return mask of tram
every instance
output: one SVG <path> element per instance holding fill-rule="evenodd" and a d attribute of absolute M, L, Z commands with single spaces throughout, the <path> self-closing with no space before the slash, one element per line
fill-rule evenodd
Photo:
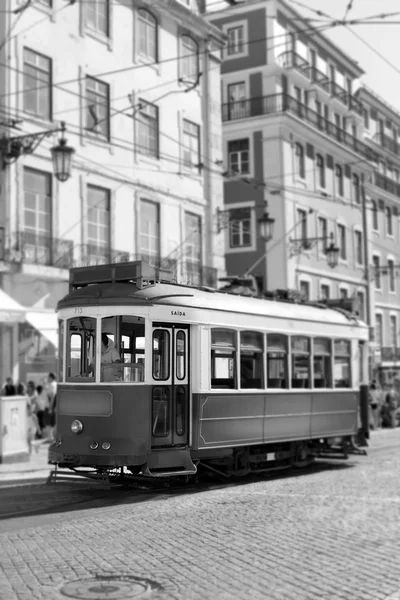
<path fill-rule="evenodd" d="M 354 315 L 319 304 L 285 302 L 175 284 L 165 275 L 141 261 L 71 269 L 70 292 L 58 304 L 59 338 L 59 377 L 56 413 L 56 436 L 49 450 L 49 462 L 61 468 L 105 473 L 118 471 L 138 476 L 165 477 L 194 475 L 199 467 L 226 475 L 242 475 L 291 465 L 302 466 L 333 449 L 344 457 L 351 439 L 356 434 L 360 386 L 367 372 L 368 327 Z"/>

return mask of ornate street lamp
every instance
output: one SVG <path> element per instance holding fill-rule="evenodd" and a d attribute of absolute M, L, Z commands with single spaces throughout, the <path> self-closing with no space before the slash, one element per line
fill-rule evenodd
<path fill-rule="evenodd" d="M 275 219 L 270 217 L 268 212 L 267 212 L 258 220 L 260 237 L 266 242 L 269 242 L 273 237 Z"/>
<path fill-rule="evenodd" d="M 65 130 L 65 123 L 62 121 L 61 128 L 62 135 L 57 146 L 54 146 L 51 150 L 53 165 L 53 171 L 55 176 L 60 182 L 64 182 L 68 180 L 71 174 L 71 170 L 72 156 L 75 151 L 74 148 L 67 146 L 67 142 L 64 136 Z"/>

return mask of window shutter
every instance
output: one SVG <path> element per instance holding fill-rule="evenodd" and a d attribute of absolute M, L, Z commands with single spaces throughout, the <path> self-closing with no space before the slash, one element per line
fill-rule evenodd
<path fill-rule="evenodd" d="M 332 169 L 333 169 L 334 163 L 332 155 L 327 155 L 327 168 Z"/>
<path fill-rule="evenodd" d="M 350 166 L 346 164 L 345 167 L 345 177 L 350 178 L 351 176 L 351 171 Z"/>
<path fill-rule="evenodd" d="M 371 108 L 370 111 L 370 115 L 371 119 L 376 120 L 378 120 L 378 114 L 376 109 Z"/>
<path fill-rule="evenodd" d="M 379 201 L 378 199 L 378 203 L 379 209 L 383 211 L 385 207 L 384 201 L 380 199 Z"/>
<path fill-rule="evenodd" d="M 308 158 L 314 159 L 314 146 L 311 144 L 307 143 L 306 146 L 306 153 Z"/>

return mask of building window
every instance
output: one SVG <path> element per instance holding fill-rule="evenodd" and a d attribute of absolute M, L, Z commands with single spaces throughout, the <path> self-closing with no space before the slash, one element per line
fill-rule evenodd
<path fill-rule="evenodd" d="M 395 348 L 397 347 L 397 321 L 396 316 L 392 315 L 389 317 L 390 337 L 390 345 Z"/>
<path fill-rule="evenodd" d="M 200 285 L 201 281 L 202 250 L 202 246 L 201 242 L 202 238 L 201 223 L 201 217 L 197 215 L 187 212 L 185 212 L 185 266 L 188 283 Z"/>
<path fill-rule="evenodd" d="M 307 214 L 306 210 L 301 209 L 297 209 L 297 226 L 299 233 L 299 237 L 302 241 L 302 245 L 305 249 L 308 247 Z"/>
<path fill-rule="evenodd" d="M 389 286 L 389 290 L 390 292 L 394 292 L 396 291 L 395 280 L 395 267 L 394 262 L 392 259 L 388 259 L 387 263 L 388 267 Z"/>
<path fill-rule="evenodd" d="M 246 116 L 246 89 L 245 82 L 236 82 L 238 83 L 229 84 L 227 88 L 227 95 L 229 114 L 229 120 L 242 118 Z"/>
<path fill-rule="evenodd" d="M 160 252 L 160 231 L 159 204 L 145 200 L 141 200 L 140 205 L 140 250 L 141 258 L 154 266 L 159 266 Z"/>
<path fill-rule="evenodd" d="M 318 220 L 318 230 L 319 234 L 317 235 L 321 238 L 321 250 L 323 254 L 327 254 L 328 240 L 328 226 L 327 219 L 324 217 L 319 217 Z"/>
<path fill-rule="evenodd" d="M 24 48 L 23 56 L 24 64 L 23 68 L 24 76 L 24 84 L 23 101 L 24 111 L 39 117 L 46 119 L 51 120 L 52 116 L 52 60 L 27 48 Z"/>
<path fill-rule="evenodd" d="M 361 204 L 361 198 L 360 181 L 359 176 L 353 173 L 352 178 L 353 197 L 353 201 L 357 204 Z"/>
<path fill-rule="evenodd" d="M 316 155 L 317 177 L 317 185 L 322 188 L 326 188 L 325 169 L 325 165 L 324 158 L 319 154 Z"/>
<path fill-rule="evenodd" d="M 339 196 L 343 196 L 344 191 L 343 184 L 343 170 L 341 166 L 337 165 L 336 165 L 335 169 L 336 187 L 336 192 Z"/>
<path fill-rule="evenodd" d="M 41 264 L 50 264 L 52 248 L 52 179 L 50 174 L 34 170 L 28 168 L 24 168 L 24 172 L 23 185 L 24 189 L 23 248 L 24 258 L 29 262 Z"/>
<path fill-rule="evenodd" d="M 368 108 L 363 108 L 363 112 L 364 126 L 367 131 L 369 128 L 369 112 Z"/>
<path fill-rule="evenodd" d="M 183 161 L 185 167 L 199 169 L 200 159 L 200 127 L 194 123 L 185 119 L 183 121 Z"/>
<path fill-rule="evenodd" d="M 157 158 L 159 157 L 159 115 L 157 106 L 143 100 L 139 100 L 141 106 L 138 119 L 138 151 L 143 154 Z"/>
<path fill-rule="evenodd" d="M 390 236 L 394 235 L 393 234 L 393 232 L 392 211 L 390 207 L 385 207 L 385 211 L 386 229 L 386 234 Z"/>
<path fill-rule="evenodd" d="M 382 314 L 378 313 L 375 316 L 375 341 L 378 346 L 383 346 L 383 337 L 382 318 Z"/>
<path fill-rule="evenodd" d="M 86 78 L 86 98 L 87 102 L 86 113 L 86 128 L 88 132 L 96 134 L 109 140 L 110 136 L 110 113 L 109 90 L 109 84 L 88 76 Z"/>
<path fill-rule="evenodd" d="M 300 290 L 301 296 L 304 301 L 309 301 L 310 299 L 310 283 L 307 281 L 300 281 Z"/>
<path fill-rule="evenodd" d="M 242 139 L 228 142 L 228 156 L 229 172 L 232 174 L 249 174 L 249 139 Z"/>
<path fill-rule="evenodd" d="M 190 36 L 185 35 L 180 37 L 180 77 L 185 80 L 197 80 L 198 76 L 198 45 Z"/>
<path fill-rule="evenodd" d="M 110 191 L 106 189 L 89 185 L 87 189 L 87 201 L 88 209 L 87 213 L 88 243 L 92 248 L 90 253 L 98 253 L 105 258 L 110 249 Z"/>
<path fill-rule="evenodd" d="M 347 258 L 346 237 L 346 228 L 343 224 L 338 224 L 338 231 L 339 247 L 340 251 L 339 255 L 342 260 L 346 260 Z"/>
<path fill-rule="evenodd" d="M 229 247 L 232 248 L 248 247 L 252 245 L 251 226 L 251 210 L 248 206 L 243 208 L 229 210 Z"/>
<path fill-rule="evenodd" d="M 371 200 L 372 220 L 372 228 L 376 231 L 380 230 L 379 229 L 378 210 L 376 201 L 372 200 Z"/>
<path fill-rule="evenodd" d="M 240 25 L 226 29 L 226 33 L 228 37 L 227 52 L 227 56 L 233 56 L 244 53 L 244 43 L 245 45 L 244 36 L 245 38 L 244 26 Z"/>
<path fill-rule="evenodd" d="M 325 300 L 330 298 L 330 286 L 326 284 L 321 284 L 320 293 L 321 300 Z"/>
<path fill-rule="evenodd" d="M 139 54 L 147 59 L 151 61 L 157 62 L 157 22 L 151 13 L 143 9 L 138 9 L 138 34 Z"/>
<path fill-rule="evenodd" d="M 92 0 L 84 3 L 85 11 L 85 23 L 86 27 L 100 34 L 108 37 L 110 32 L 110 7 L 109 0 Z"/>
<path fill-rule="evenodd" d="M 341 299 L 348 299 L 348 290 L 345 288 L 340 288 L 339 293 L 340 300 Z"/>
<path fill-rule="evenodd" d="M 373 259 L 374 276 L 375 288 L 377 289 L 381 289 L 381 280 L 380 261 L 379 256 L 375 255 L 374 254 Z"/>
<path fill-rule="evenodd" d="M 359 317 L 363 320 L 365 316 L 364 311 L 365 311 L 364 300 L 364 296 L 363 292 L 357 292 L 357 296 L 358 312 Z"/>
<path fill-rule="evenodd" d="M 363 258 L 363 241 L 362 232 L 358 231 L 355 231 L 355 254 L 356 262 L 358 265 L 362 265 L 364 263 Z"/>
<path fill-rule="evenodd" d="M 303 179 L 305 178 L 305 164 L 304 149 L 302 145 L 296 142 L 295 147 L 295 172 L 297 176 Z"/>

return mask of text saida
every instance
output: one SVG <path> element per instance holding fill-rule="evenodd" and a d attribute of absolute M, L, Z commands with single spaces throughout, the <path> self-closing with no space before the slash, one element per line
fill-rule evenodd
<path fill-rule="evenodd" d="M 186 316 L 184 311 L 171 310 L 171 316 Z"/>

